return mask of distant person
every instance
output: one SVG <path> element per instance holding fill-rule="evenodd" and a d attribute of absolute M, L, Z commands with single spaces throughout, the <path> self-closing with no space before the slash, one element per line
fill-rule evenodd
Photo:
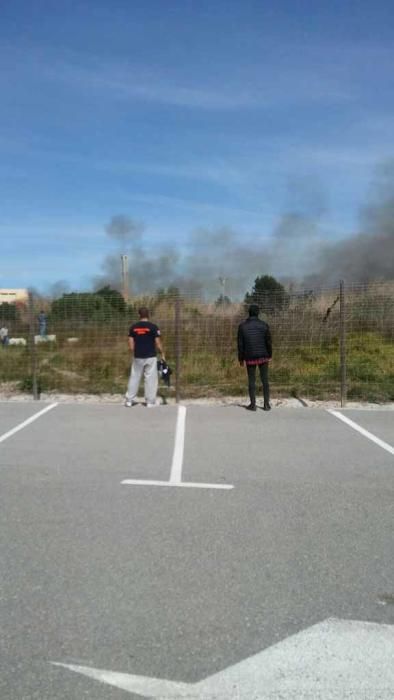
<path fill-rule="evenodd" d="M 248 380 L 248 386 L 250 403 L 246 408 L 251 411 L 256 411 L 256 368 L 258 366 L 263 387 L 264 403 L 263 410 L 268 411 L 271 409 L 269 391 L 268 368 L 268 364 L 272 357 L 272 343 L 270 330 L 268 324 L 258 318 L 259 312 L 259 308 L 256 304 L 252 304 L 249 308 L 249 317 L 238 326 L 238 358 L 241 366 L 246 365 Z"/>
<path fill-rule="evenodd" d="M 0 328 L 0 341 L 1 345 L 6 346 L 9 344 L 8 329 L 8 328 L 4 326 Z"/>
<path fill-rule="evenodd" d="M 41 310 L 38 316 L 39 331 L 39 335 L 42 337 L 47 335 L 47 317 L 44 311 L 42 310 Z"/>
<path fill-rule="evenodd" d="M 150 312 L 146 307 L 139 308 L 139 321 L 130 326 L 128 342 L 130 351 L 134 354 L 126 396 L 125 406 L 130 407 L 136 404 L 135 399 L 137 395 L 142 376 L 144 376 L 144 387 L 146 404 L 148 408 L 156 406 L 156 399 L 158 384 L 157 351 L 161 354 L 161 359 L 165 361 L 165 357 L 160 338 L 160 331 L 157 325 L 149 321 Z"/>

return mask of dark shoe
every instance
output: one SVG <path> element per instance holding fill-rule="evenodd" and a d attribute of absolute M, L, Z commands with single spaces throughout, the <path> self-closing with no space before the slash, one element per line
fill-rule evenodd
<path fill-rule="evenodd" d="M 252 411 L 256 411 L 256 405 L 252 404 L 250 404 L 244 408 L 246 408 L 246 410 Z"/>
<path fill-rule="evenodd" d="M 264 404 L 263 409 L 265 411 L 270 411 L 271 409 L 271 408 L 270 404 Z"/>

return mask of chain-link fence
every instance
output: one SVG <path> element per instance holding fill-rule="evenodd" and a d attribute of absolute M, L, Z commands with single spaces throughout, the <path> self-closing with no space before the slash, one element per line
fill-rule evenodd
<path fill-rule="evenodd" d="M 0 305 L 0 325 L 7 330 L 6 342 L 2 337 L 0 357 L 0 383 L 9 389 L 30 391 L 37 397 L 41 392 L 88 393 L 125 393 L 130 366 L 130 356 L 127 346 L 128 328 L 137 318 L 138 306 L 150 307 L 152 320 L 160 326 L 167 360 L 173 370 L 173 387 L 162 391 L 178 397 L 209 397 L 246 394 L 245 372 L 237 363 L 236 340 L 238 324 L 248 314 L 243 302 L 233 303 L 225 297 L 212 304 L 200 298 L 182 295 L 173 290 L 125 303 L 119 294 L 68 294 L 52 302 L 30 296 L 30 304 L 11 310 L 11 305 Z M 353 399 L 383 401 L 394 401 L 394 283 L 376 283 L 360 286 L 266 293 L 252 300 L 260 305 L 261 316 L 270 324 L 273 340 L 273 358 L 270 369 L 272 396 L 293 396 L 326 399 Z"/>

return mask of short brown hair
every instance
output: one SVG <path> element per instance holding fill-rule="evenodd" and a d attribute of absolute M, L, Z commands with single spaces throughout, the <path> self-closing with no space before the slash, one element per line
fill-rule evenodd
<path fill-rule="evenodd" d="M 149 310 L 147 307 L 141 307 L 138 311 L 139 317 L 142 318 L 149 318 L 150 315 Z"/>

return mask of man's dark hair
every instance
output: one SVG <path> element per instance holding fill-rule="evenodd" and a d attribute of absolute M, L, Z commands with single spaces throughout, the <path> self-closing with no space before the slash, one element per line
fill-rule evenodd
<path fill-rule="evenodd" d="M 138 311 L 139 317 L 142 318 L 149 318 L 150 315 L 149 310 L 147 307 L 141 307 Z"/>
<path fill-rule="evenodd" d="M 248 312 L 250 317 L 258 317 L 259 313 L 259 306 L 256 304 L 251 304 L 249 307 Z"/>

